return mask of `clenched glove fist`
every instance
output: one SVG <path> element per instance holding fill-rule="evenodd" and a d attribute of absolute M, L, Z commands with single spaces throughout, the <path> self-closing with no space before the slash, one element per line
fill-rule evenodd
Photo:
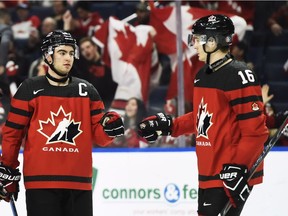
<path fill-rule="evenodd" d="M 121 116 L 117 113 L 113 111 L 109 112 L 106 112 L 103 116 L 100 121 L 101 125 L 102 125 L 105 132 L 108 136 L 113 138 L 121 136 L 125 135 L 124 134 L 124 125 Z"/>
<path fill-rule="evenodd" d="M 165 135 L 163 136 L 171 135 L 171 131 L 173 120 L 172 122 L 172 117 L 163 113 L 157 113 L 157 114 L 146 118 L 141 122 L 139 123 L 138 128 L 138 134 L 142 137 L 146 139 L 150 144 L 154 143 L 157 139 L 159 135 Z"/>
<path fill-rule="evenodd" d="M 223 167 L 222 171 L 220 173 L 220 177 L 223 181 L 224 189 L 231 203 L 235 209 L 240 203 L 245 202 L 249 195 L 251 191 L 252 187 L 249 186 L 247 182 L 248 176 L 248 170 L 246 166 L 244 165 L 228 164 L 224 164 Z"/>
<path fill-rule="evenodd" d="M 13 169 L 7 166 L 5 166 L 2 164 L 0 164 L 0 200 L 3 199 L 8 202 L 10 201 L 12 194 L 16 202 L 18 197 L 19 187 L 19 182 L 21 178 L 21 174 L 19 171 L 19 169 Z"/>

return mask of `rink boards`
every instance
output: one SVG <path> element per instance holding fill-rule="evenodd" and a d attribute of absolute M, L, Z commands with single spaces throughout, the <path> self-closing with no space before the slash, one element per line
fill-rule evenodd
<path fill-rule="evenodd" d="M 198 196 L 197 191 L 198 187 L 197 178 L 197 166 L 194 148 L 177 148 L 173 149 L 149 148 L 147 149 L 95 149 L 93 152 L 93 191 L 94 215 L 109 216 L 121 215 L 122 216 L 149 216 L 153 215 L 162 216 L 197 215 L 197 200 Z M 280 216 L 287 214 L 288 210 L 288 206 L 286 202 L 286 194 L 288 194 L 288 174 L 285 170 L 285 166 L 288 162 L 288 148 L 282 147 L 272 149 L 265 161 L 264 180 L 263 184 L 255 187 L 243 211 L 243 215 Z M 26 216 L 25 207 L 25 196 L 23 182 L 21 181 L 19 198 L 16 204 L 19 216 Z M 8 216 L 13 214 L 9 204 L 2 201 L 0 204 L 0 215 Z M 19 154 L 19 160 L 22 161 L 22 154 Z"/>

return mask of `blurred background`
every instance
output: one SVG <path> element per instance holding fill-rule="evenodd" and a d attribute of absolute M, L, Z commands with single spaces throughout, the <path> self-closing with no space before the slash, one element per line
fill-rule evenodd
<path fill-rule="evenodd" d="M 23 1 L 0 1 L 0 33 L 2 37 L 0 48 L 0 147 L 1 145 L 1 129 L 4 124 L 9 108 L 10 99 L 24 79 L 34 76 L 45 75 L 47 67 L 42 60 L 40 47 L 43 38 L 51 31 L 58 29 L 69 31 L 77 40 L 81 54 L 80 60 L 75 61 L 71 75 L 86 79 L 94 85 L 105 103 L 106 109 L 118 111 L 124 119 L 126 131 L 125 137 L 117 139 L 110 147 L 146 148 L 151 147 L 190 147 L 195 145 L 193 134 L 186 136 L 181 146 L 177 140 L 170 137 L 161 137 L 155 144 L 148 146 L 145 140 L 138 137 L 135 131 L 136 124 L 144 117 L 161 111 L 176 117 L 179 113 L 179 106 L 186 112 L 192 111 L 193 83 L 195 75 L 202 64 L 198 62 L 192 47 L 187 46 L 187 35 L 196 19 L 206 14 L 219 13 L 227 14 L 233 21 L 236 27 L 231 53 L 237 59 L 246 62 L 257 75 L 262 87 L 263 100 L 266 108 L 267 124 L 272 135 L 288 114 L 288 1 L 236 1 L 232 0 L 222 1 L 181 1 L 182 52 L 177 51 L 177 40 L 179 20 L 175 19 L 175 1 L 88 1 L 63 0 Z M 278 141 L 277 146 L 288 146 L 288 138 L 284 136 Z M 184 82 L 178 81 L 177 73 L 182 73 L 184 77 Z M 184 89 L 183 98 L 179 97 L 179 89 Z M 178 56 L 182 56 L 183 61 L 179 67 Z"/>

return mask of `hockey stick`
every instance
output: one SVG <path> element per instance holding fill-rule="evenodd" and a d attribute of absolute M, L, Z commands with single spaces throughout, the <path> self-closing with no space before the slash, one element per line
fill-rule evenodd
<path fill-rule="evenodd" d="M 17 210 L 15 204 L 13 195 L 12 197 L 11 195 L 10 204 L 12 210 L 13 216 L 18 216 Z"/>
<path fill-rule="evenodd" d="M 249 181 L 252 177 L 254 174 L 256 170 L 263 161 L 264 159 L 279 139 L 284 132 L 288 133 L 288 115 L 282 124 L 278 129 L 275 135 L 271 138 L 269 142 L 265 147 L 261 154 L 259 156 L 255 163 L 253 165 L 249 172 L 248 179 L 247 181 Z M 233 206 L 232 205 L 229 200 L 223 209 L 220 214 L 220 216 L 224 216 L 228 213 L 229 209 Z"/>

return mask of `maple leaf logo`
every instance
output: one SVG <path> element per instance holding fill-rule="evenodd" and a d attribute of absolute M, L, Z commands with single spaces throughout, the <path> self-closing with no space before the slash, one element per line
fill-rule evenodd
<path fill-rule="evenodd" d="M 135 66 L 137 66 L 137 61 L 139 65 L 139 62 L 143 61 L 145 54 L 151 52 L 152 47 L 152 43 L 147 42 L 144 44 L 138 41 L 137 40 L 137 36 L 136 32 L 133 31 L 130 26 L 126 25 L 125 24 L 124 29 L 125 30 L 120 31 L 114 30 L 117 32 L 117 36 L 115 37 L 115 41 L 116 41 L 122 54 L 120 60 L 133 64 Z M 145 34 L 144 31 L 143 34 Z"/>
<path fill-rule="evenodd" d="M 72 113 L 66 113 L 63 108 L 64 107 L 60 106 L 57 112 L 58 113 L 50 112 L 51 117 L 46 120 L 47 121 L 39 120 L 39 123 L 40 127 L 37 131 L 41 134 L 47 138 L 47 140 L 46 144 L 51 144 L 60 142 L 76 146 L 75 139 L 77 137 L 83 132 L 80 128 L 81 122 L 75 122 L 74 119 L 71 120 Z"/>
<path fill-rule="evenodd" d="M 197 137 L 199 137 L 201 136 L 208 139 L 208 131 L 210 127 L 211 127 L 213 123 L 211 122 L 212 116 L 214 114 L 209 114 L 211 113 L 207 112 L 207 104 L 204 104 L 204 102 L 203 98 L 202 98 L 198 108 L 197 121 L 197 130 L 198 132 Z"/>

